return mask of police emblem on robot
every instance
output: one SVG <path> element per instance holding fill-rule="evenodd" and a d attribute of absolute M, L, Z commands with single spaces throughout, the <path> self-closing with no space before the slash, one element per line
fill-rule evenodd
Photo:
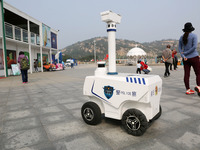
<path fill-rule="evenodd" d="M 113 96 L 113 92 L 115 89 L 111 86 L 104 86 L 103 90 L 104 88 L 104 95 L 105 95 L 107 99 L 109 99 Z"/>

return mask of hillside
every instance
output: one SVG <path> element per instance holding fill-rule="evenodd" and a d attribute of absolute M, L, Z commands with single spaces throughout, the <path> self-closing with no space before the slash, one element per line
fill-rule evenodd
<path fill-rule="evenodd" d="M 69 57 L 74 58 L 81 60 L 91 60 L 93 57 L 94 59 L 94 44 L 95 46 L 97 59 L 101 59 L 105 58 L 105 57 L 108 52 L 108 44 L 107 37 L 97 37 L 95 38 L 90 39 L 80 42 L 78 42 L 72 45 L 66 47 L 62 50 L 65 58 Z M 116 39 L 116 48 L 117 58 L 126 58 L 126 55 L 128 51 L 136 46 L 136 45 L 141 48 L 147 53 L 147 57 L 151 58 L 156 57 L 156 56 L 161 54 L 163 49 L 165 49 L 166 45 L 169 44 L 174 48 L 177 49 L 178 44 L 178 40 L 172 40 L 172 39 L 157 41 L 145 43 L 140 43 L 133 41 L 126 40 L 120 39 Z"/>

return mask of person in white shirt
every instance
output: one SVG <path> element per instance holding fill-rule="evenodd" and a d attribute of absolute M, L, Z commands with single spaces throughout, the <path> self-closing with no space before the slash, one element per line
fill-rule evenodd
<path fill-rule="evenodd" d="M 74 63 L 73 59 L 70 60 L 71 66 L 72 69 L 74 64 Z"/>
<path fill-rule="evenodd" d="M 137 69 L 136 73 L 139 74 L 137 73 L 141 74 L 141 65 L 139 59 L 137 62 Z"/>

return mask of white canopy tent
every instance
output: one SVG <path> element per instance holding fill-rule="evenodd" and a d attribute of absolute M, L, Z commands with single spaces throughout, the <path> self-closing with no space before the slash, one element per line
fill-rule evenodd
<path fill-rule="evenodd" d="M 129 60 L 129 62 L 133 62 L 135 58 L 135 61 L 137 65 L 137 61 L 139 57 L 141 57 L 146 56 L 146 52 L 142 49 L 138 47 L 137 48 L 137 44 L 135 47 L 130 50 L 129 51 L 127 54 L 127 56 Z"/>

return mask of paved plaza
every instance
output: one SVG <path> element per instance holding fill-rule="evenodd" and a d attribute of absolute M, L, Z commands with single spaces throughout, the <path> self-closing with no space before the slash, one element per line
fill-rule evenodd
<path fill-rule="evenodd" d="M 83 95 L 83 88 L 84 78 L 89 75 L 93 75 L 96 65 L 81 65 L 72 69 L 68 68 L 64 71 L 60 71 L 29 74 L 29 84 L 22 84 L 21 80 L 21 76 L 13 76 L 6 78 L 0 80 L 0 150 L 200 150 L 200 98 L 196 93 L 193 95 L 186 95 L 183 80 L 183 69 L 180 65 L 177 71 L 172 71 L 170 77 L 166 78 L 163 77 L 164 71 L 164 66 L 151 66 L 153 70 L 150 74 L 159 74 L 163 80 L 163 88 L 161 99 L 162 113 L 161 117 L 152 124 L 143 135 L 138 137 L 127 134 L 125 130 L 121 126 L 121 122 L 116 120 L 106 118 L 102 120 L 101 124 L 94 126 L 87 125 L 82 119 L 81 114 L 81 106 L 89 99 Z M 136 73 L 136 66 L 117 66 L 117 71 L 125 73 Z M 193 70 L 191 72 L 190 84 L 192 89 L 195 87 L 195 76 Z"/>

